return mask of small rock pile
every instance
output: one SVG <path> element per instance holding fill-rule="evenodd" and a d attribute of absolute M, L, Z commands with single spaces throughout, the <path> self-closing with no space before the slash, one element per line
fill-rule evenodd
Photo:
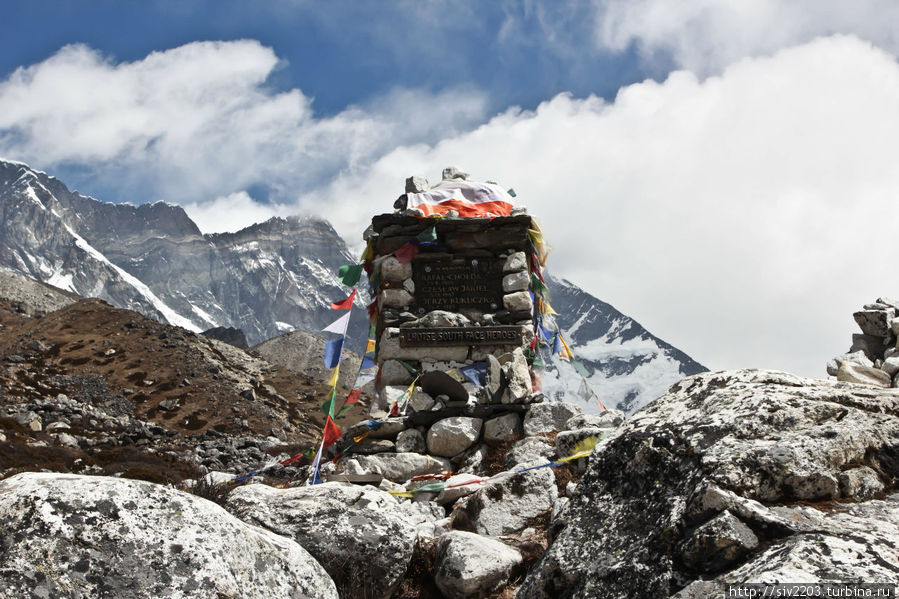
<path fill-rule="evenodd" d="M 856 312 L 852 315 L 863 333 L 852 335 L 852 344 L 848 352 L 833 358 L 827 365 L 827 373 L 841 381 L 873 385 L 886 388 L 899 386 L 899 346 L 896 341 L 899 334 L 899 301 L 881 296 L 876 302 L 864 305 L 862 310 Z"/>

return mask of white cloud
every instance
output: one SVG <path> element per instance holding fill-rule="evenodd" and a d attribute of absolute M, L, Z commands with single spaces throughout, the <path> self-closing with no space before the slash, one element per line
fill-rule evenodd
<path fill-rule="evenodd" d="M 890 268 L 899 216 L 893 205 L 899 193 L 899 112 L 899 66 L 893 56 L 852 37 L 831 37 L 731 66 L 722 75 L 701 81 L 688 72 L 674 72 L 663 84 L 650 81 L 623 88 L 613 103 L 560 95 L 532 112 L 510 110 L 473 131 L 435 144 L 400 148 L 383 157 L 364 173 L 338 178 L 327 193 L 315 199 L 345 238 L 356 242 L 370 214 L 389 211 L 408 174 L 439 175 L 441 167 L 455 163 L 478 177 L 515 187 L 523 204 L 542 220 L 549 240 L 555 247 L 549 267 L 641 321 L 648 329 L 713 368 L 770 367 L 821 377 L 826 360 L 847 349 L 854 327 L 850 313 L 880 295 L 899 296 Z"/>
<path fill-rule="evenodd" d="M 840 0 L 685 0 L 674 2 L 667 0 L 604 0 L 597 3 L 597 40 L 602 47 L 621 52 L 634 43 L 645 59 L 661 58 L 665 65 L 674 64 L 702 75 L 719 72 L 723 68 L 744 57 L 769 54 L 779 49 L 807 42 L 816 37 L 840 33 L 852 34 L 895 52 L 899 50 L 899 32 L 895 25 L 899 20 L 899 4 L 892 0 L 859 0 L 851 2 Z"/>
<path fill-rule="evenodd" d="M 265 204 L 255 201 L 245 190 L 204 202 L 181 205 L 189 216 L 203 232 L 236 232 L 252 224 L 264 221 L 275 216 L 289 216 L 295 212 L 296 207 L 279 204 Z"/>
<path fill-rule="evenodd" d="M 436 140 L 441 133 L 454 134 L 484 120 L 485 97 L 474 89 L 448 89 L 436 94 L 398 88 L 364 106 L 352 106 L 333 116 L 321 119 L 313 113 L 311 100 L 298 89 L 274 91 L 265 84 L 280 62 L 273 51 L 252 40 L 227 42 L 197 42 L 149 55 L 140 61 L 118 63 L 83 45 L 68 45 L 43 62 L 18 69 L 0 84 L 0 153 L 46 168 L 65 163 L 86 164 L 98 177 L 122 182 L 123 200 L 129 189 L 149 188 L 168 201 L 187 202 L 228 195 L 262 184 L 281 200 L 315 186 L 339 172 L 364 167 L 368 161 L 399 144 Z"/>

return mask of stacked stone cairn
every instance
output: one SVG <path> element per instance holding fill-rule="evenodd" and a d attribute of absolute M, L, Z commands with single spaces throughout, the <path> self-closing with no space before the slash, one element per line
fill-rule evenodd
<path fill-rule="evenodd" d="M 372 320 L 376 333 L 377 395 L 368 421 L 348 427 L 334 448 L 352 447 L 352 451 L 321 468 L 326 485 L 351 482 L 372 485 L 393 495 L 400 505 L 415 506 L 429 515 L 418 527 L 418 538 L 437 542 L 435 582 L 446 597 L 480 597 L 506 586 L 523 565 L 523 547 L 546 542 L 540 529 L 565 503 L 575 484 L 559 487 L 551 468 L 517 471 L 574 454 L 578 442 L 589 437 L 603 438 L 624 421 L 624 414 L 614 410 L 586 416 L 578 405 L 546 401 L 534 387 L 529 348 L 534 338 L 534 306 L 529 290 L 536 266 L 530 233 L 537 225 L 521 208 L 509 217 L 465 218 L 451 215 L 430 219 L 407 209 L 401 195 L 394 213 L 375 216 L 364 237 L 372 250 L 366 263 L 373 301 Z M 417 239 L 427 239 L 412 258 L 399 249 Z M 407 192 L 427 189 L 427 182 L 417 177 L 407 180 Z M 466 176 L 448 168 L 443 178 Z M 583 470 L 585 459 L 573 465 Z"/>
<path fill-rule="evenodd" d="M 847 353 L 842 354 L 829 361 L 827 365 L 827 373 L 841 381 L 873 385 L 880 387 L 899 387 L 899 321 L 899 301 L 888 298 L 880 297 L 873 303 L 864 305 L 862 310 L 856 312 L 852 315 L 863 333 L 852 335 L 852 344 Z"/>

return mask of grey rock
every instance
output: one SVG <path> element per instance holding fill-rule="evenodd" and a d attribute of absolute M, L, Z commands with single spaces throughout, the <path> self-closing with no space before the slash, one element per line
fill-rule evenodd
<path fill-rule="evenodd" d="M 511 360 L 503 365 L 502 369 L 503 377 L 506 383 L 506 387 L 502 397 L 502 403 L 509 404 L 523 403 L 526 398 L 530 395 L 532 388 L 530 373 L 527 362 L 522 349 L 520 347 L 513 350 Z"/>
<path fill-rule="evenodd" d="M 425 453 L 427 449 L 424 437 L 422 433 L 416 429 L 407 429 L 398 434 L 395 447 L 397 452 Z"/>
<path fill-rule="evenodd" d="M 530 277 L 526 271 L 520 271 L 505 275 L 502 280 L 502 288 L 505 293 L 509 293 L 527 290 L 530 284 Z"/>
<path fill-rule="evenodd" d="M 473 530 L 479 534 L 494 536 L 513 534 L 523 531 L 536 518 L 549 516 L 550 511 L 559 495 L 555 483 L 555 476 L 550 468 L 541 468 L 517 474 L 510 472 L 507 477 L 495 479 L 471 495 L 457 502 L 452 514 L 455 529 Z M 524 465 L 538 465 L 533 463 Z"/>
<path fill-rule="evenodd" d="M 423 455 L 415 453 L 383 453 L 367 456 L 355 456 L 342 458 L 338 463 L 338 467 L 348 474 L 377 474 L 391 481 L 401 483 L 408 481 L 414 476 L 424 474 L 433 474 L 452 470 L 452 463 L 447 459 L 437 456 Z"/>
<path fill-rule="evenodd" d="M 281 489 L 260 485 L 248 485 L 236 488 L 228 497 L 228 506 L 246 521 L 293 539 L 313 555 L 331 576 L 342 596 L 357 596 L 363 590 L 368 597 L 389 598 L 404 576 L 411 559 L 416 532 L 405 511 L 392 496 L 373 487 L 328 482 L 319 485 Z"/>
<path fill-rule="evenodd" d="M 361 422 L 346 428 L 343 437 L 346 439 L 354 437 L 367 432 L 370 438 L 377 439 L 395 439 L 400 432 L 406 429 L 408 421 L 404 418 L 387 418 L 379 421 L 379 426 L 371 431 L 365 422 Z"/>
<path fill-rule="evenodd" d="M 418 412 L 423 412 L 430 411 L 435 405 L 435 400 L 427 393 L 420 391 L 415 391 L 410 399 L 409 405 L 412 410 Z"/>
<path fill-rule="evenodd" d="M 478 418 L 460 416 L 442 419 L 434 423 L 428 431 L 426 439 L 429 452 L 437 456 L 451 457 L 462 453 L 474 444 L 480 436 L 483 421 Z"/>
<path fill-rule="evenodd" d="M 582 408 L 575 404 L 563 402 L 548 402 L 532 405 L 524 419 L 524 432 L 526 436 L 532 436 L 544 433 L 558 432 L 566 429 L 567 423 L 571 418 L 582 413 Z"/>
<path fill-rule="evenodd" d="M 12 418 L 21 425 L 32 432 L 40 432 L 43 428 L 42 421 L 39 415 L 32 411 L 26 411 L 26 412 L 14 414 Z"/>
<path fill-rule="evenodd" d="M 358 454 L 367 455 L 371 455 L 396 451 L 395 443 L 387 439 L 378 439 L 366 438 L 353 447 L 353 452 Z"/>
<path fill-rule="evenodd" d="M 380 381 L 382 385 L 404 385 L 408 386 L 413 381 L 413 375 L 399 360 L 385 360 L 380 367 Z"/>
<path fill-rule="evenodd" d="M 701 525 L 688 536 L 679 546 L 679 553 L 685 564 L 695 570 L 706 572 L 716 572 L 742 559 L 759 545 L 759 541 L 752 530 L 728 511 L 725 511 Z"/>
<path fill-rule="evenodd" d="M 440 491 L 434 501 L 439 504 L 443 505 L 451 503 L 462 497 L 469 495 L 480 489 L 482 485 L 483 478 L 470 473 L 460 473 L 452 476 L 446 480 L 447 487 Z"/>
<path fill-rule="evenodd" d="M 520 466 L 525 463 L 541 461 L 541 460 L 550 461 L 556 458 L 556 452 L 554 446 L 543 439 L 538 437 L 527 437 L 514 444 L 507 454 L 505 460 L 505 465 L 507 469 L 512 469 Z"/>
<path fill-rule="evenodd" d="M 858 500 L 865 500 L 870 499 L 878 494 L 883 492 L 885 488 L 883 483 L 874 470 L 866 466 L 862 466 L 841 472 L 838 476 L 841 496 Z"/>
<path fill-rule="evenodd" d="M 435 310 L 427 313 L 415 322 L 407 324 L 406 326 L 417 326 L 433 328 L 438 327 L 451 327 L 468 326 L 472 322 L 463 314 L 441 310 Z M 439 357 L 434 359 L 440 360 Z"/>
<path fill-rule="evenodd" d="M 435 583 L 447 599 L 477 599 L 485 597 L 507 586 L 517 568 L 523 563 L 520 552 L 499 541 L 464 531 L 451 531 L 441 537 L 439 542 L 436 563 Z"/>
<path fill-rule="evenodd" d="M 513 314 L 530 314 L 533 309 L 533 303 L 529 294 L 528 291 L 519 291 L 504 295 L 503 300 L 503 305 L 506 310 Z"/>
<path fill-rule="evenodd" d="M 487 420 L 484 424 L 484 442 L 496 444 L 519 439 L 523 435 L 523 430 L 520 416 L 516 413 L 509 413 L 498 417 Z"/>
<path fill-rule="evenodd" d="M 406 308 L 412 303 L 413 299 L 409 292 L 404 289 L 382 289 L 378 296 L 378 303 L 379 309 L 387 307 L 400 308 Z"/>
<path fill-rule="evenodd" d="M 578 414 L 569 419 L 565 424 L 564 430 L 577 430 L 583 428 L 614 428 L 621 425 L 625 421 L 626 417 L 621 410 L 610 409 L 598 414 Z"/>
<path fill-rule="evenodd" d="M 470 176 L 469 174 L 462 171 L 456 166 L 450 166 L 443 169 L 442 174 L 442 178 L 444 181 L 449 180 L 469 180 Z"/>
<path fill-rule="evenodd" d="M 864 310 L 853 313 L 853 317 L 864 334 L 879 337 L 887 337 L 891 332 L 891 320 L 896 317 L 896 308 L 885 309 Z"/>
<path fill-rule="evenodd" d="M 483 472 L 485 468 L 489 454 L 488 447 L 484 444 L 480 444 L 466 451 L 456 472 L 470 474 Z"/>
<path fill-rule="evenodd" d="M 164 411 L 173 411 L 179 408 L 179 403 L 177 398 L 168 398 L 158 403 L 158 408 Z"/>
<path fill-rule="evenodd" d="M 829 361 L 826 368 L 828 374 L 832 376 L 836 376 L 842 362 L 847 361 L 859 365 L 869 367 L 873 367 L 873 361 L 866 356 L 865 352 L 861 350 L 858 350 L 852 353 L 846 353 L 836 357 Z"/>
<path fill-rule="evenodd" d="M 859 351 L 863 351 L 866 356 L 872 361 L 883 358 L 885 350 L 887 346 L 884 344 L 885 338 L 881 337 L 862 334 L 852 334 L 852 344 L 849 350 L 849 354 Z"/>
<path fill-rule="evenodd" d="M 384 281 L 395 282 L 401 282 L 412 277 L 412 267 L 411 263 L 401 263 L 395 256 L 389 256 L 380 261 L 380 270 L 381 276 Z"/>
<path fill-rule="evenodd" d="M 23 473 L 0 482 L 0 508 L 5 520 L 4 552 L 0 556 L 0 585 L 5 597 L 119 597 L 123 598 L 168 597 L 276 596 L 296 598 L 307 597 L 338 598 L 334 583 L 316 560 L 301 545 L 280 535 L 245 524 L 210 501 L 166 487 L 147 482 L 108 477 L 42 473 Z"/>
<path fill-rule="evenodd" d="M 819 581 L 824 571 L 829 581 L 881 581 L 894 580 L 899 556 L 896 541 L 899 536 L 899 495 L 894 494 L 881 501 L 870 501 L 856 504 L 850 503 L 835 511 L 822 511 L 809 507 L 775 508 L 797 525 L 797 533 L 774 542 L 739 566 L 714 580 L 720 586 L 724 580 L 752 580 L 763 582 L 794 580 Z"/>
<path fill-rule="evenodd" d="M 693 529 L 727 510 L 765 541 L 734 569 L 722 573 L 716 581 L 818 580 L 820 571 L 835 579 L 889 579 L 886 564 L 896 563 L 899 515 L 896 500 L 842 504 L 839 510 L 824 512 L 796 503 L 840 498 L 839 476 L 845 469 L 863 464 L 877 472 L 895 472 L 895 439 L 899 431 L 899 392 L 830 381 L 806 379 L 775 371 L 735 371 L 703 374 L 684 379 L 638 413 L 597 446 L 568 506 L 552 524 L 553 543 L 519 588 L 519 597 L 538 598 L 565 596 L 617 597 L 622 596 L 666 596 L 700 578 L 695 570 L 680 564 L 677 553 Z"/>
<path fill-rule="evenodd" d="M 502 368 L 499 362 L 495 356 L 489 353 L 486 357 L 487 364 L 486 383 L 486 388 L 490 397 L 493 398 L 497 395 L 500 389 L 502 381 Z"/>
<path fill-rule="evenodd" d="M 899 356 L 893 356 L 885 358 L 880 368 L 885 372 L 891 377 L 895 376 L 899 370 Z"/>
<path fill-rule="evenodd" d="M 526 256 L 524 252 L 519 251 L 511 254 L 507 257 L 503 265 L 503 273 L 510 273 L 514 272 L 527 271 L 528 266 Z"/>
<path fill-rule="evenodd" d="M 428 181 L 426 178 L 418 176 L 411 176 L 406 179 L 405 186 L 405 193 L 421 193 L 430 189 Z"/>
<path fill-rule="evenodd" d="M 892 381 L 890 375 L 883 371 L 872 367 L 861 366 L 848 362 L 842 362 L 837 373 L 837 380 L 847 382 L 884 387 L 890 387 Z"/>

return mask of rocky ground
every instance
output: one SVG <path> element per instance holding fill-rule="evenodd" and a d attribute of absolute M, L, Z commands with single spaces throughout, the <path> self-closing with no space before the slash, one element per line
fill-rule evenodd
<path fill-rule="evenodd" d="M 684 379 L 595 448 L 587 470 L 566 508 L 551 522 L 549 550 L 530 572 L 519 592 L 519 597 L 616 597 L 637 595 L 648 597 L 711 597 L 722 591 L 724 582 L 897 582 L 899 575 L 899 392 L 870 386 L 800 378 L 785 373 L 760 371 L 707 373 Z"/>
<path fill-rule="evenodd" d="M 307 460 L 276 468 L 241 484 L 219 483 L 312 446 L 321 438 L 323 382 L 219 342 L 92 300 L 82 300 L 32 285 L 0 293 L 0 514 L 0 597 L 392 597 L 397 598 L 716 597 L 728 582 L 897 582 L 899 570 L 899 389 L 760 371 L 706 373 L 684 379 L 626 422 L 621 413 L 583 414 L 577 406 L 533 399 L 516 412 L 492 412 L 484 406 L 457 407 L 454 413 L 415 412 L 374 425 L 363 419 L 364 403 L 339 423 L 347 429 L 325 458 L 323 485 L 306 486 Z M 590 440 L 599 441 L 589 457 L 558 464 Z M 287 347 L 284 360 L 303 352 Z"/>
<path fill-rule="evenodd" d="M 222 342 L 153 321 L 134 312 L 113 308 L 100 300 L 80 298 L 20 277 L 5 277 L 0 292 L 0 479 L 35 467 L 50 471 L 121 475 L 174 484 L 210 469 L 240 474 L 314 446 L 320 437 L 323 415 L 318 408 L 326 393 L 325 380 L 279 367 Z M 356 422 L 365 413 L 364 402 L 347 414 L 340 424 Z M 284 482 L 301 472 L 294 467 L 268 472 Z"/>

